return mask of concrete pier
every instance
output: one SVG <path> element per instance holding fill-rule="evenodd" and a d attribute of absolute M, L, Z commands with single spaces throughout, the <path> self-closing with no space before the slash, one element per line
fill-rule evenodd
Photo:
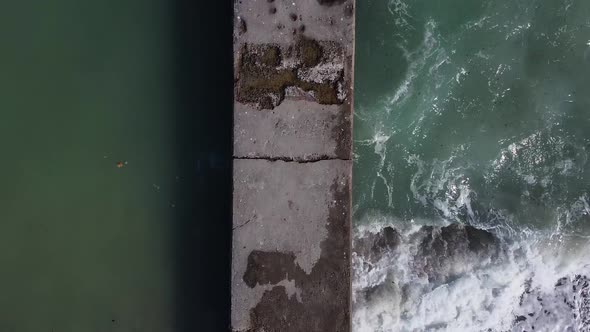
<path fill-rule="evenodd" d="M 237 0 L 234 4 L 234 126 L 232 284 L 232 331 L 350 331 L 350 269 L 352 114 L 354 34 L 354 0 Z"/>

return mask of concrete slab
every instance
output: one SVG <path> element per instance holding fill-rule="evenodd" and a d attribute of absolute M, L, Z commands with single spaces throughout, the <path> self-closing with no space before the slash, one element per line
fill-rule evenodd
<path fill-rule="evenodd" d="M 263 44 L 267 43 L 288 44 L 293 42 L 298 36 L 302 34 L 314 39 L 340 42 L 345 47 L 347 56 L 352 56 L 354 51 L 354 1 L 348 0 L 272 0 L 238 0 L 234 2 L 235 21 L 235 41 L 240 43 Z M 241 22 L 241 21 L 245 22 L 245 30 Z"/>
<path fill-rule="evenodd" d="M 319 105 L 309 101 L 303 101 L 285 100 L 273 110 L 260 111 L 246 105 L 240 105 L 237 109 L 234 116 L 234 157 L 239 158 L 257 158 L 304 161 L 326 159 L 350 159 L 350 123 L 339 105 Z"/>
<path fill-rule="evenodd" d="M 319 323 L 344 326 L 347 322 L 349 301 L 349 251 L 350 173 L 351 161 L 330 160 L 307 163 L 259 160 L 236 160 L 234 164 L 234 219 L 232 277 L 232 327 L 241 331 L 254 327 L 268 327 L 269 319 L 283 319 L 267 312 L 262 318 L 257 310 L 267 305 L 296 305 L 305 308 L 290 313 L 290 319 L 280 323 L 296 326 L 314 318 Z M 262 301 L 265 294 L 283 289 L 284 298 Z M 312 304 L 322 304 L 323 310 L 314 314 L 308 312 Z M 296 329 L 296 331 L 316 331 L 316 329 Z M 315 317 L 327 311 L 329 316 Z M 344 331 L 327 328 L 320 331 Z M 262 326 L 251 325 L 253 320 Z M 285 327 L 279 331 L 294 330 Z"/>
<path fill-rule="evenodd" d="M 248 1 L 237 1 L 235 5 L 235 25 L 234 42 L 236 90 L 234 144 L 234 155 L 239 158 L 275 158 L 288 157 L 294 160 L 316 160 L 322 157 L 344 159 L 351 159 L 352 115 L 352 85 L 354 44 L 354 1 L 324 1 L 323 5 L 317 0 L 252 0 Z"/>

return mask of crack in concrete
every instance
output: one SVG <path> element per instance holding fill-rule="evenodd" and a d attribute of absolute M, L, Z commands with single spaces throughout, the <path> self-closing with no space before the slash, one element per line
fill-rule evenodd
<path fill-rule="evenodd" d="M 253 220 L 251 219 L 248 220 L 242 224 L 239 225 L 232 228 L 232 231 L 236 231 L 234 230 L 241 228 L 245 226 Z"/>
<path fill-rule="evenodd" d="M 285 162 L 308 163 L 313 163 L 323 161 L 336 160 L 347 161 L 351 161 L 351 159 L 348 159 L 336 157 L 332 157 L 325 155 L 321 155 L 319 156 L 315 156 L 307 158 L 280 157 L 260 156 L 249 157 L 241 156 L 233 156 L 233 160 L 264 160 L 272 162 L 281 161 Z"/>

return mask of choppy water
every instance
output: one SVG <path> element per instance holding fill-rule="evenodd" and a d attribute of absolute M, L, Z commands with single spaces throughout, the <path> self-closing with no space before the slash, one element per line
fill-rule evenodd
<path fill-rule="evenodd" d="M 468 1 L 373 0 L 357 2 L 354 218 L 357 227 L 354 261 L 354 328 L 358 331 L 523 331 L 589 331 L 587 298 L 590 260 L 587 256 L 590 228 L 590 2 L 581 0 Z M 479 250 L 458 246 L 454 241 L 467 241 L 462 235 L 472 236 L 462 228 L 440 228 L 452 224 L 470 225 L 490 233 L 495 247 Z M 370 251 L 374 235 L 391 225 L 399 238 L 383 252 Z M 423 225 L 436 226 L 433 230 L 423 229 Z M 440 257 L 427 250 L 442 251 Z"/>

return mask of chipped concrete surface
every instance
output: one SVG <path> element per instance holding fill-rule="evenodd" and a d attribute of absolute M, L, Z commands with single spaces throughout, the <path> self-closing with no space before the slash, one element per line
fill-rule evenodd
<path fill-rule="evenodd" d="M 312 102 L 303 100 L 287 100 L 278 108 L 272 110 L 260 111 L 252 107 L 243 105 L 234 117 L 234 156 L 239 157 L 247 157 L 251 158 L 262 157 L 271 159 L 275 157 L 288 157 L 294 160 L 311 160 L 320 158 L 349 159 L 349 155 L 345 152 L 350 150 L 350 141 L 346 138 L 341 138 L 342 130 L 342 125 L 349 129 L 350 125 L 344 118 L 338 105 L 323 105 L 319 107 Z M 313 107 L 315 111 L 309 111 Z"/>
<path fill-rule="evenodd" d="M 354 43 L 354 29 L 353 0 L 341 1 L 327 1 L 325 6 L 317 0 L 239 0 L 235 2 L 234 65 L 236 91 L 234 141 L 234 156 L 239 158 L 250 157 L 276 157 L 301 155 L 301 159 L 311 156 L 325 156 L 329 158 L 351 159 L 352 85 Z M 322 49 L 315 55 L 318 45 Z M 277 129 L 269 130 L 276 124 Z M 260 125 L 252 125 L 258 121 Z"/>
<path fill-rule="evenodd" d="M 322 5 L 318 0 L 237 0 L 234 6 L 236 29 L 240 28 L 238 21 L 244 21 L 247 28 L 246 33 L 235 33 L 235 40 L 240 43 L 261 44 L 269 43 L 282 44 L 293 42 L 300 31 L 301 26 L 305 26 L 303 34 L 312 39 L 341 42 L 345 48 L 347 56 L 352 56 L 354 48 L 354 17 L 353 12 L 347 13 L 354 4 L 354 1 L 348 0 L 329 6 Z M 271 8 L 276 8 L 276 12 L 272 15 Z M 290 15 L 295 14 L 295 21 Z"/>
<path fill-rule="evenodd" d="M 352 83 L 354 44 L 354 0 L 235 0 L 234 46 L 235 64 L 233 241 L 232 261 L 232 331 L 350 331 L 350 247 L 352 100 Z"/>
<path fill-rule="evenodd" d="M 332 104 L 342 104 L 348 95 L 343 91 L 344 81 L 344 54 L 340 43 L 313 40 L 302 34 L 296 38 L 295 42 L 289 45 L 269 44 L 244 44 L 240 49 L 240 56 L 236 71 L 236 100 L 240 103 L 255 106 L 258 110 L 272 109 L 278 106 L 288 97 L 295 98 L 302 94 L 319 104 L 327 105 Z"/>
<path fill-rule="evenodd" d="M 341 177 L 346 173 L 346 165 L 335 161 L 320 161 L 311 165 L 279 161 L 253 160 L 235 160 L 234 165 L 234 227 L 249 223 L 234 234 L 234 245 L 242 244 L 251 250 L 286 251 L 296 254 L 296 263 L 309 273 L 320 256 L 320 245 L 327 233 L 325 223 L 328 217 L 328 206 L 330 202 L 329 190 L 334 178 Z M 277 231 L 296 235 L 297 237 L 280 237 Z M 299 223 L 300 220 L 307 220 L 309 225 Z M 321 203 L 322 209 L 315 208 L 317 203 Z M 238 257 L 244 253 L 238 253 L 233 257 Z"/>

